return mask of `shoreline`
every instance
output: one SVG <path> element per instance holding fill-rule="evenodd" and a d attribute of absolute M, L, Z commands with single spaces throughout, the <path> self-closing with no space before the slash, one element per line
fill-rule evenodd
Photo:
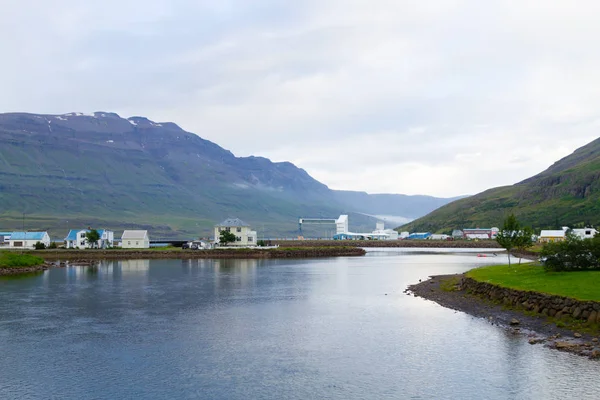
<path fill-rule="evenodd" d="M 499 250 L 504 250 L 495 240 L 430 240 L 425 240 L 272 240 L 272 243 L 284 247 L 339 247 L 339 246 L 368 248 L 372 247 L 391 248 L 486 248 L 495 248 Z"/>
<path fill-rule="evenodd" d="M 147 249 L 107 250 L 90 249 L 80 250 L 42 250 L 32 251 L 25 253 L 42 257 L 46 262 L 65 261 L 84 263 L 89 263 L 100 260 L 124 260 L 147 259 L 270 259 L 299 258 L 316 258 L 350 256 L 354 257 L 365 256 L 366 250 L 356 247 L 341 247 L 287 248 L 267 249 L 237 249 L 233 248 L 227 249 L 197 250 L 151 250 Z"/>
<path fill-rule="evenodd" d="M 0 267 L 0 276 L 10 276 L 28 274 L 39 272 L 42 272 L 54 266 L 54 265 L 46 262 L 40 265 L 25 267 Z"/>
<path fill-rule="evenodd" d="M 430 276 L 428 280 L 408 286 L 404 293 L 432 301 L 444 307 L 462 312 L 484 320 L 493 325 L 499 326 L 512 334 L 527 337 L 530 344 L 542 344 L 546 347 L 595 359 L 600 358 L 600 344 L 598 340 L 599 332 L 594 335 L 584 332 L 580 333 L 567 328 L 560 327 L 543 315 L 539 314 L 534 315 L 514 308 L 510 308 L 475 295 L 467 293 L 466 289 L 460 288 L 460 283 L 465 276 L 464 274 L 444 275 Z"/>

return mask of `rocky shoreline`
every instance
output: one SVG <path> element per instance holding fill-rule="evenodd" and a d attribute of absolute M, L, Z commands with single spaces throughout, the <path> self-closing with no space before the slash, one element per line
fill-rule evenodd
<path fill-rule="evenodd" d="M 516 335 L 522 335 L 528 338 L 529 344 L 542 344 L 547 347 L 576 354 L 594 359 L 600 359 L 600 345 L 598 337 L 599 333 L 593 334 L 582 332 L 577 332 L 557 325 L 548 319 L 546 315 L 533 313 L 498 303 L 471 293 L 461 284 L 465 278 L 464 274 L 432 276 L 427 280 L 410 286 L 404 291 L 409 295 L 417 296 L 437 303 L 445 307 L 466 313 L 486 320 L 490 324 L 499 326 Z"/>
<path fill-rule="evenodd" d="M 40 265 L 27 267 L 20 267 L 0 268 L 0 276 L 7 276 L 27 274 L 33 273 L 40 272 L 44 271 L 53 266 L 54 265 L 49 263 L 45 263 Z"/>

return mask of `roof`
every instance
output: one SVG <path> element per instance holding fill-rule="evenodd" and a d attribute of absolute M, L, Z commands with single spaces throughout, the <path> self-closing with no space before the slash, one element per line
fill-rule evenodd
<path fill-rule="evenodd" d="M 43 240 L 45 235 L 48 233 L 46 232 L 12 232 L 10 238 L 10 240 Z"/>
<path fill-rule="evenodd" d="M 0 232 L 0 236 L 10 236 L 12 233 L 13 232 Z"/>
<path fill-rule="evenodd" d="M 245 223 L 245 222 L 238 218 L 229 218 L 218 224 L 215 226 L 220 227 L 248 227 L 251 226 Z"/>
<path fill-rule="evenodd" d="M 542 230 L 540 234 L 540 237 L 564 237 L 565 235 L 565 231 L 563 230 Z"/>
<path fill-rule="evenodd" d="M 88 229 L 79 229 L 77 230 L 73 229 L 69 231 L 69 233 L 65 239 L 65 240 L 70 241 L 74 241 L 78 239 L 77 234 L 82 231 L 89 232 L 91 231 Z M 97 229 L 98 234 L 99 232 L 100 237 L 102 237 L 105 231 L 104 229 Z"/>
<path fill-rule="evenodd" d="M 131 239 L 144 239 L 148 237 L 148 231 L 146 230 L 125 230 L 122 235 L 122 240 Z"/>

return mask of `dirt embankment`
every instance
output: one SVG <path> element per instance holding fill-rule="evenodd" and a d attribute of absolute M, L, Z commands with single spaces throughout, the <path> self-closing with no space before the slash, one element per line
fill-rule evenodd
<path fill-rule="evenodd" d="M 95 250 L 91 249 L 81 250 L 48 250 L 30 252 L 49 261 L 71 261 L 85 263 L 95 260 L 120 260 L 143 259 L 243 259 L 252 258 L 256 259 L 273 258 L 303 258 L 349 256 L 363 256 L 366 252 L 362 249 L 354 247 L 337 247 L 290 248 L 266 249 L 224 249 L 202 250 L 149 250 L 145 249 L 135 250 Z"/>
<path fill-rule="evenodd" d="M 43 263 L 45 264 L 35 266 L 25 267 L 16 267 L 4 268 L 0 267 L 0 276 L 20 275 L 34 273 L 44 271 L 53 265 L 47 263 Z"/>
<path fill-rule="evenodd" d="M 285 241 L 273 241 L 273 244 L 277 244 L 281 246 L 290 247 L 317 247 L 340 246 L 365 247 L 386 247 L 409 248 L 497 248 L 501 248 L 495 240 L 481 240 L 477 241 L 459 240 L 454 241 L 438 240 L 342 240 L 301 240 Z"/>
<path fill-rule="evenodd" d="M 557 325 L 555 320 L 550 319 L 545 315 L 532 313 L 525 310 L 508 306 L 468 292 L 461 284 L 464 274 L 450 275 L 433 276 L 428 280 L 408 287 L 404 292 L 433 301 L 445 307 L 464 312 L 477 317 L 483 318 L 491 324 L 500 326 L 516 335 L 525 335 L 531 344 L 541 343 L 548 347 L 596 359 L 600 359 L 600 345 L 598 339 L 600 333 L 589 330 L 585 332 L 577 332 L 566 327 L 562 324 Z"/>

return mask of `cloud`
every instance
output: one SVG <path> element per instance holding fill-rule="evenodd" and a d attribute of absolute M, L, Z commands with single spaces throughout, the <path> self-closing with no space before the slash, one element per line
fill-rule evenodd
<path fill-rule="evenodd" d="M 50 113 L 105 110 L 127 115 L 144 115 L 154 120 L 170 120 L 240 155 L 256 155 L 293 162 L 332 188 L 446 196 L 478 192 L 493 186 L 511 184 L 535 174 L 597 136 L 600 111 L 600 52 L 595 50 L 600 28 L 595 19 L 600 5 L 592 1 L 489 1 L 443 0 L 424 2 L 389 0 L 222 1 L 110 0 L 100 2 L 22 0 L 17 4 L 0 0 L 0 34 L 9 40 L 0 41 L 0 53 L 7 56 L 0 65 L 0 110 Z"/>

